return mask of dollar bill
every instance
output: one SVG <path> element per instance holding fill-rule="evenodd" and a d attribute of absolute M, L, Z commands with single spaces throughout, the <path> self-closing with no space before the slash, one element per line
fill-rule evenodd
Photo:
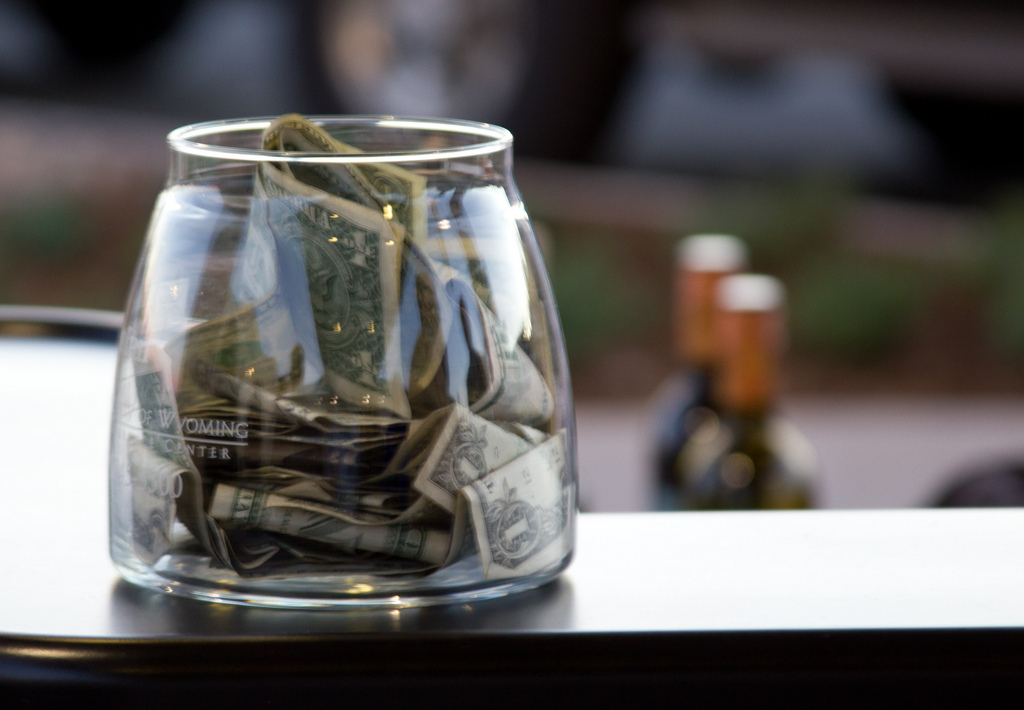
<path fill-rule="evenodd" d="M 172 461 L 156 454 L 137 437 L 129 436 L 127 440 L 127 462 L 131 484 L 131 536 L 134 550 L 143 561 L 153 564 L 173 547 L 173 526 L 176 514 L 176 500 L 183 492 L 183 476 L 188 472 Z"/>
<path fill-rule="evenodd" d="M 472 411 L 490 420 L 517 421 L 526 424 L 540 425 L 548 423 L 554 412 L 554 402 L 548 383 L 505 327 L 482 301 L 462 274 L 443 264 L 437 264 L 435 268 L 445 284 L 445 293 L 451 302 L 449 307 L 458 315 L 446 341 L 445 370 L 449 384 L 448 393 L 452 400 L 468 407 Z"/>
<path fill-rule="evenodd" d="M 182 411 L 210 403 L 212 398 L 209 390 L 194 380 L 199 365 L 222 371 L 244 379 L 253 387 L 272 392 L 286 391 L 301 381 L 304 361 L 302 348 L 293 332 L 291 315 L 280 293 L 275 291 L 258 303 L 246 305 L 231 313 L 208 320 L 188 329 L 181 335 L 167 343 L 164 349 L 172 359 L 180 376 L 176 394 L 178 409 Z"/>
<path fill-rule="evenodd" d="M 300 430 L 300 425 L 294 421 L 275 416 L 272 414 L 239 405 L 227 399 L 214 399 L 181 411 L 181 421 L 185 423 L 193 434 L 212 431 L 221 436 L 230 436 L 237 440 L 286 436 Z"/>
<path fill-rule="evenodd" d="M 545 432 L 518 422 L 495 422 L 501 427 L 534 445 L 540 444 L 548 438 L 549 434 Z"/>
<path fill-rule="evenodd" d="M 517 335 L 532 332 L 529 293 L 530 271 L 519 230 L 519 219 L 525 217 L 525 211 L 513 207 L 505 190 L 499 185 L 468 185 L 455 190 L 447 205 L 446 216 L 452 227 L 440 238 L 428 240 L 426 247 L 431 256 L 459 271 L 471 284 L 483 302 L 499 319 L 510 332 Z"/>
<path fill-rule="evenodd" d="M 569 553 L 571 540 L 569 500 L 571 496 L 565 449 L 566 433 L 562 431 L 523 455 L 460 490 L 459 502 L 460 508 L 456 515 L 456 527 L 462 518 L 470 521 L 480 554 L 485 577 L 491 579 L 524 576 L 540 571 L 560 561 Z"/>
<path fill-rule="evenodd" d="M 216 484 L 211 498 L 210 513 L 216 519 L 228 519 L 219 514 L 225 501 L 235 496 L 258 495 L 254 504 L 266 508 L 285 508 L 305 511 L 329 516 L 351 525 L 374 525 L 387 523 L 395 516 L 366 511 L 344 510 L 332 500 L 324 498 L 322 489 L 308 481 L 288 486 L 284 489 L 264 490 L 253 488 L 244 488 L 224 483 Z M 312 495 L 313 499 L 299 497 Z M 254 527 L 264 527 L 259 524 Z"/>
<path fill-rule="evenodd" d="M 425 188 L 426 178 L 390 162 L 361 162 L 357 163 L 290 163 L 287 168 L 298 179 L 318 189 L 369 207 L 377 208 L 393 226 L 399 239 L 406 237 L 413 243 L 424 243 L 426 234 Z M 274 120 L 263 134 L 263 149 L 270 150 L 346 154 L 361 153 L 359 149 L 334 138 L 324 129 L 298 114 L 287 114 Z"/>
<path fill-rule="evenodd" d="M 551 328 L 558 325 L 550 323 L 543 305 L 551 301 L 551 293 L 534 275 L 543 272 L 543 263 L 531 258 L 531 251 L 523 249 L 523 240 L 532 241 L 533 237 L 520 206 L 510 202 L 506 193 L 499 187 L 492 185 L 462 185 L 435 200 L 438 219 L 447 218 L 453 226 L 440 237 L 429 239 L 424 248 L 430 257 L 455 271 L 472 289 L 506 336 L 502 350 L 491 350 L 506 361 L 521 383 L 543 392 L 536 384 L 532 370 L 536 369 L 546 387 L 551 388 L 555 375 L 555 364 L 552 360 Z M 496 411 L 492 418 L 514 417 Z M 513 344 L 518 344 L 526 358 L 514 351 Z M 496 385 L 499 381 L 493 377 L 489 382 Z M 536 424 L 542 423 L 539 415 Z"/>
<path fill-rule="evenodd" d="M 398 332 L 398 261 L 402 247 L 380 213 L 358 204 L 314 189 L 269 164 L 261 164 L 255 191 L 260 209 L 266 210 L 266 221 L 280 243 L 293 244 L 304 257 L 309 292 L 308 315 L 314 325 L 326 382 L 332 391 L 354 408 L 364 411 L 387 411 L 408 419 L 410 411 L 402 380 Z"/>
<path fill-rule="evenodd" d="M 210 513 L 214 519 L 242 527 L 259 529 L 327 543 L 344 550 L 375 552 L 440 565 L 449 557 L 453 542 L 452 531 L 411 525 L 375 525 L 352 521 L 336 510 L 318 506 L 310 501 L 297 500 L 264 491 L 223 486 L 217 486 L 212 497 Z"/>
<path fill-rule="evenodd" d="M 432 439 L 430 449 L 420 465 L 412 486 L 434 503 L 454 513 L 458 491 L 483 477 L 488 473 L 524 454 L 532 447 L 527 441 L 495 424 L 475 415 L 461 405 L 453 405 L 447 409 L 441 429 Z"/>
<path fill-rule="evenodd" d="M 426 417 L 410 421 L 407 434 L 387 466 L 375 476 L 369 479 L 366 483 L 377 483 L 397 478 L 411 478 L 429 451 L 433 440 L 443 426 L 446 415 L 446 410 L 442 409 L 433 412 Z"/>
<path fill-rule="evenodd" d="M 260 552 L 265 553 L 259 565 L 236 568 L 236 572 L 240 577 L 252 579 L 289 578 L 307 575 L 320 576 L 338 574 L 348 575 L 359 574 L 371 574 L 377 577 L 402 576 L 421 576 L 436 569 L 437 565 L 372 552 L 344 550 L 334 546 L 251 528 L 228 530 L 226 534 L 234 551 L 242 558 L 255 559 Z"/>
<path fill-rule="evenodd" d="M 266 466 L 278 467 L 328 479 L 341 491 L 359 490 L 368 493 L 389 493 L 411 495 L 411 485 L 407 477 L 380 477 L 381 473 L 389 464 L 403 440 L 400 432 L 386 437 L 367 436 L 364 440 L 355 433 L 340 432 L 311 437 L 294 435 L 259 437 L 250 440 L 249 445 L 240 449 L 238 465 L 208 465 L 204 472 L 222 479 L 237 478 L 246 471 Z"/>
<path fill-rule="evenodd" d="M 279 491 L 293 488 L 301 491 L 305 497 L 330 501 L 334 500 L 338 494 L 338 490 L 332 481 L 312 473 L 271 465 L 266 465 L 255 468 L 219 473 L 210 478 L 220 482 L 229 482 L 236 486 L 241 486 L 264 490 Z"/>
<path fill-rule="evenodd" d="M 484 391 L 469 405 L 472 411 L 488 419 L 520 422 L 525 424 L 542 425 L 548 423 L 554 413 L 554 401 L 548 384 L 531 360 L 492 313 L 481 302 L 473 316 L 479 318 L 483 335 L 488 368 Z"/>
<path fill-rule="evenodd" d="M 230 567 L 231 563 L 225 540 L 218 526 L 205 513 L 205 507 L 202 477 L 192 461 L 188 448 L 190 443 L 183 434 L 171 386 L 171 362 L 162 349 L 153 346 L 147 349 L 132 350 L 142 357 L 133 358 L 134 375 L 142 442 L 159 457 L 174 465 L 181 482 L 181 492 L 176 501 L 176 515 L 217 564 Z M 167 478 L 167 470 L 161 461 L 159 467 L 155 465 L 156 458 L 136 458 L 139 476 L 153 475 L 159 478 Z"/>
<path fill-rule="evenodd" d="M 535 365 L 518 345 L 511 346 L 503 340 L 504 332 L 494 332 L 492 339 L 487 342 L 494 374 L 485 393 L 471 405 L 472 411 L 488 419 L 518 421 L 539 426 L 548 424 L 554 413 L 554 403 L 550 389 Z"/>
<path fill-rule="evenodd" d="M 389 417 L 378 417 L 344 411 L 334 411 L 329 397 L 310 395 L 287 396 L 275 394 L 274 390 L 259 386 L 248 378 L 244 379 L 212 366 L 201 360 L 195 360 L 190 363 L 190 376 L 202 390 L 225 398 L 240 412 L 255 411 L 270 415 L 280 420 L 326 432 L 349 428 L 369 429 L 375 427 L 385 427 L 399 421 Z"/>
<path fill-rule="evenodd" d="M 445 358 L 454 318 L 453 304 L 447 295 L 435 262 L 414 245 L 406 244 L 405 251 L 400 313 L 403 368 L 407 375 L 409 399 L 422 410 L 429 410 L 447 403 L 443 394 L 426 393 L 427 388 L 438 379 L 438 373 Z"/>

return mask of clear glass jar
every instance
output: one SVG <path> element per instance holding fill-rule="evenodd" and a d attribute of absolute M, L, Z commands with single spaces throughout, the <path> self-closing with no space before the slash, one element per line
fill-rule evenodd
<path fill-rule="evenodd" d="M 446 120 L 351 117 L 307 119 L 294 115 L 274 119 L 222 121 L 185 127 L 170 133 L 171 165 L 167 186 L 158 199 L 129 299 L 120 347 L 110 459 L 111 555 L 122 576 L 133 583 L 208 600 L 276 606 L 402 606 L 482 599 L 537 586 L 555 577 L 568 565 L 574 545 L 577 490 L 574 420 L 563 338 L 538 245 L 511 174 L 512 136 L 498 126 Z"/>

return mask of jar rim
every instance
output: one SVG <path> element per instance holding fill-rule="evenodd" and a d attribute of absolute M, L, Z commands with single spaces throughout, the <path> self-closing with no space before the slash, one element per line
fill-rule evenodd
<path fill-rule="evenodd" d="M 174 151 L 204 157 L 263 162 L 370 163 L 452 159 L 486 155 L 508 148 L 513 142 L 512 134 L 506 129 L 496 125 L 466 120 L 426 117 L 370 116 L 355 115 L 335 116 L 306 116 L 315 124 L 330 128 L 338 126 L 356 126 L 440 132 L 476 136 L 476 141 L 461 145 L 402 150 L 368 151 L 352 153 L 298 152 L 277 151 L 222 145 L 202 140 L 211 135 L 264 131 L 277 117 L 259 117 L 221 120 L 196 123 L 177 128 L 167 135 L 167 143 Z"/>

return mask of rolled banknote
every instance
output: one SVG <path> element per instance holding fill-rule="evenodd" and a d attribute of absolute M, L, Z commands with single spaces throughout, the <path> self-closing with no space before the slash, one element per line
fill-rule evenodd
<path fill-rule="evenodd" d="M 201 433 L 235 437 L 243 439 L 255 437 L 284 436 L 300 430 L 300 426 L 297 422 L 247 407 L 243 407 L 232 401 L 218 398 L 180 411 L 181 420 L 190 433 Z"/>
<path fill-rule="evenodd" d="M 297 500 L 267 492 L 220 485 L 215 489 L 210 508 L 210 515 L 217 520 L 248 528 L 257 528 L 330 544 L 344 550 L 378 552 L 398 557 L 440 565 L 449 557 L 453 542 L 452 531 L 419 526 L 363 524 L 346 519 L 335 510 L 318 507 L 310 502 Z"/>
<path fill-rule="evenodd" d="M 239 521 L 228 517 L 225 511 L 232 510 L 226 507 L 228 500 L 251 499 L 250 514 L 258 516 L 262 509 L 283 508 L 300 510 L 329 516 L 345 523 L 355 525 L 375 525 L 388 523 L 393 516 L 370 512 L 346 511 L 328 501 L 297 497 L 297 495 L 313 495 L 312 486 L 299 484 L 280 490 L 262 490 L 254 488 L 242 488 L 232 485 L 222 483 L 216 485 L 211 498 L 210 513 L 213 519 Z M 253 527 L 268 527 L 248 522 L 246 524 Z M 281 529 L 276 532 L 287 532 Z M 231 505 L 238 505 L 237 501 Z"/>
<path fill-rule="evenodd" d="M 264 490 L 278 491 L 298 486 L 302 487 L 304 497 L 329 501 L 335 500 L 338 494 L 338 489 L 334 482 L 315 474 L 273 465 L 266 465 L 258 468 L 220 473 L 209 478 L 218 482 Z"/>
<path fill-rule="evenodd" d="M 421 576 L 437 569 L 437 565 L 378 553 L 345 550 L 334 546 L 327 546 L 314 540 L 308 540 L 251 528 L 227 530 L 226 534 L 233 548 L 240 555 L 252 560 L 259 551 L 265 552 L 263 562 L 257 566 L 236 568 L 238 576 L 251 579 L 286 578 L 309 575 L 321 576 L 337 574 L 341 575 L 370 574 L 376 577 L 407 576 Z"/>
<path fill-rule="evenodd" d="M 274 466 L 330 479 L 338 486 L 360 487 L 368 492 L 393 492 L 408 491 L 409 483 L 383 480 L 376 486 L 372 480 L 388 464 L 401 441 L 401 437 L 374 441 L 328 435 L 321 438 L 303 437 L 277 437 L 255 438 L 238 453 L 239 465 L 207 465 L 206 471 L 216 476 L 243 475 L 235 472 L 267 466 Z"/>

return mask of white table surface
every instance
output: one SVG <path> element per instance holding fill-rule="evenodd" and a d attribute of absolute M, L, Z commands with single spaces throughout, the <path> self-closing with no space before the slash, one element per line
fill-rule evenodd
<path fill-rule="evenodd" d="M 427 609 L 363 614 L 237 610 L 136 590 L 120 581 L 107 555 L 107 443 L 113 379 L 113 346 L 9 339 L 0 347 L 0 428 L 5 456 L 0 482 L 0 567 L 5 573 L 0 595 L 0 634 L 96 637 L 189 634 L 239 634 L 400 629 L 527 629 L 597 632 L 619 631 L 1020 627 L 1024 622 L 1024 571 L 1019 548 L 1024 535 L 1024 509 L 948 510 L 810 511 L 782 513 L 666 513 L 581 515 L 576 559 L 561 580 L 518 601 L 487 602 L 460 612 Z M 588 456 L 587 409 L 581 410 L 581 477 L 586 484 L 600 469 Z"/>

